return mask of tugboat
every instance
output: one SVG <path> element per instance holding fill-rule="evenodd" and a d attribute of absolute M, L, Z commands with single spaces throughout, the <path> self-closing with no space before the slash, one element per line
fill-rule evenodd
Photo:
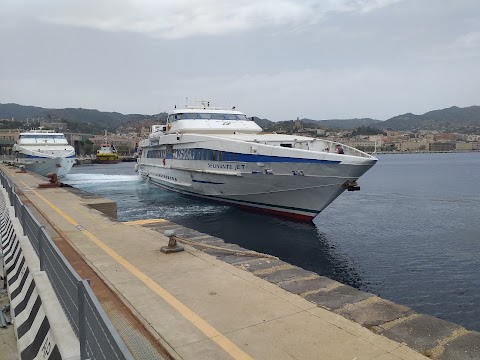
<path fill-rule="evenodd" d="M 95 161 L 95 163 L 101 163 L 106 164 L 117 163 L 121 161 L 121 160 L 116 149 L 115 149 L 114 145 L 106 143 L 105 144 L 101 144 L 101 146 L 99 150 L 97 150 Z"/>
<path fill-rule="evenodd" d="M 107 131 L 105 131 L 105 143 L 101 144 L 100 149 L 97 150 L 96 155 L 94 162 L 95 163 L 104 164 L 108 164 L 117 163 L 121 161 L 121 159 L 118 153 L 113 144 L 108 143 L 107 135 Z"/>

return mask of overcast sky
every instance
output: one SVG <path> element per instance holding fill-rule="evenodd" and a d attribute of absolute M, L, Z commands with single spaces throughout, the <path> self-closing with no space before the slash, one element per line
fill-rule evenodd
<path fill-rule="evenodd" d="M 418 114 L 455 105 L 461 107 L 480 104 L 480 0 L 67 0 L 0 0 L 0 102 L 55 108 L 78 107 L 126 113 L 156 114 L 194 101 L 205 99 L 218 106 L 233 106 L 250 116 L 254 115 L 274 121 L 301 118 L 321 119 L 370 117 L 382 120 L 408 112 Z"/>

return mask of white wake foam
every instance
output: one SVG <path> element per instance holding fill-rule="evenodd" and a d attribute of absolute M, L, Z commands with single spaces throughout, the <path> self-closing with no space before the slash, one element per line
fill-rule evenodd
<path fill-rule="evenodd" d="M 133 182 L 140 181 L 141 177 L 138 175 L 119 175 L 97 174 L 93 174 L 82 173 L 78 174 L 68 174 L 61 180 L 64 182 L 71 185 L 84 183 L 85 184 L 103 183 L 118 182 Z"/>

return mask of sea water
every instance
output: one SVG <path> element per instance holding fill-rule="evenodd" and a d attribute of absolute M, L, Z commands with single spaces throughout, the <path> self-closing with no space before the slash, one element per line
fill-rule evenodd
<path fill-rule="evenodd" d="M 464 326 L 469 329 L 480 331 L 480 153 L 417 154 L 380 155 L 378 163 L 360 179 L 361 192 L 344 192 L 310 224 L 298 223 L 271 216 L 248 212 L 234 207 L 190 198 L 164 190 L 143 182 L 134 171 L 134 163 L 75 166 L 63 181 L 71 185 L 117 201 L 119 221 L 155 218 L 164 218 L 239 245 L 245 248 L 274 255 L 287 262 L 412 308 L 417 312 L 432 315 Z"/>

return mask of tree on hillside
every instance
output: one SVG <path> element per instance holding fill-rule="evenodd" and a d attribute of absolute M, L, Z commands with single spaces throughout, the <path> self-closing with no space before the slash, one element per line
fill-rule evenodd
<path fill-rule="evenodd" d="M 83 150 L 84 154 L 92 154 L 93 152 L 93 145 L 94 145 L 92 141 L 88 139 L 86 139 L 85 142 L 81 142 L 80 145 Z"/>

